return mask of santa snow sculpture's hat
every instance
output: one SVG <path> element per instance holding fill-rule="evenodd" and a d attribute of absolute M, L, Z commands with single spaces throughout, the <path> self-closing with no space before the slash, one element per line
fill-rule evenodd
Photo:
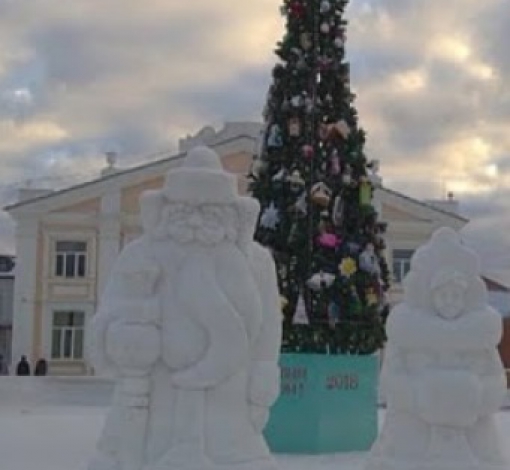
<path fill-rule="evenodd" d="M 204 146 L 194 148 L 188 152 L 180 167 L 170 169 L 167 173 L 164 186 L 162 192 L 169 201 L 193 204 L 227 204 L 238 203 L 240 198 L 237 187 L 237 179 L 235 175 L 227 172 L 223 169 L 218 154 L 213 150 Z"/>

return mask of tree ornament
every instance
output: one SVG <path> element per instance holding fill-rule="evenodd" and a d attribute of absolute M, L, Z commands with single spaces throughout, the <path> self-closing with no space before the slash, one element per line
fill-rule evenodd
<path fill-rule="evenodd" d="M 374 288 L 370 287 L 371 288 L 368 288 L 365 295 L 366 297 L 367 305 L 369 306 L 373 306 L 378 304 L 379 302 L 379 298 Z"/>
<path fill-rule="evenodd" d="M 338 304 L 334 302 L 330 302 L 328 306 L 328 321 L 330 325 L 332 327 L 340 321 L 340 308 Z"/>
<path fill-rule="evenodd" d="M 364 250 L 360 253 L 359 258 L 359 267 L 364 271 L 370 274 L 376 275 L 380 275 L 380 268 L 379 263 L 375 252 L 373 243 L 367 243 Z"/>
<path fill-rule="evenodd" d="M 357 256 L 361 248 L 361 247 L 358 243 L 352 242 L 350 242 L 346 244 L 350 254 L 355 255 Z"/>
<path fill-rule="evenodd" d="M 340 174 L 341 170 L 340 162 L 340 158 L 338 154 L 338 150 L 334 149 L 330 157 L 330 171 L 331 175 L 336 175 Z"/>
<path fill-rule="evenodd" d="M 321 234 L 317 237 L 317 240 L 318 244 L 324 248 L 333 249 L 337 248 L 340 244 L 340 239 L 337 235 L 333 233 L 326 232 Z"/>
<path fill-rule="evenodd" d="M 352 173 L 352 167 L 348 164 L 346 164 L 342 176 L 342 181 L 345 185 L 349 185 L 353 182 Z"/>
<path fill-rule="evenodd" d="M 340 273 L 345 277 L 350 278 L 353 274 L 357 272 L 357 267 L 356 262 L 353 258 L 349 257 L 345 257 L 347 258 L 343 258 L 339 266 Z"/>
<path fill-rule="evenodd" d="M 317 59 L 318 69 L 322 72 L 326 71 L 330 69 L 333 63 L 333 59 L 329 57 L 325 56 L 319 56 Z"/>
<path fill-rule="evenodd" d="M 338 135 L 344 139 L 348 138 L 351 132 L 350 126 L 349 126 L 345 120 L 340 120 L 335 123 L 330 125 L 329 128 L 329 134 L 335 136 L 333 135 Z"/>
<path fill-rule="evenodd" d="M 317 291 L 330 287 L 333 283 L 335 279 L 335 275 L 330 273 L 326 273 L 321 271 L 313 275 L 307 282 L 307 286 L 312 290 Z"/>
<path fill-rule="evenodd" d="M 307 144 L 302 147 L 303 156 L 307 159 L 310 160 L 314 157 L 314 149 L 312 145 Z"/>
<path fill-rule="evenodd" d="M 288 122 L 288 132 L 290 137 L 299 137 L 301 133 L 301 122 L 299 118 L 297 117 L 291 117 Z"/>
<path fill-rule="evenodd" d="M 303 192 L 294 205 L 294 207 L 299 214 L 306 215 L 307 213 L 307 203 L 306 192 Z"/>
<path fill-rule="evenodd" d="M 312 45 L 311 34 L 307 32 L 303 32 L 300 36 L 300 44 L 303 49 L 303 50 L 307 51 L 311 49 Z"/>
<path fill-rule="evenodd" d="M 335 226 L 339 227 L 342 226 L 344 218 L 344 202 L 341 195 L 340 194 L 335 197 L 333 206 L 332 215 L 332 220 Z"/>
<path fill-rule="evenodd" d="M 325 22 L 321 24 L 320 29 L 321 33 L 326 34 L 328 34 L 330 31 L 330 25 L 327 23 Z"/>
<path fill-rule="evenodd" d="M 314 109 L 314 105 L 312 97 L 306 96 L 304 102 L 305 100 L 304 106 L 305 104 L 305 110 L 308 114 L 312 113 Z"/>
<path fill-rule="evenodd" d="M 281 182 L 287 179 L 288 172 L 285 168 L 281 168 L 272 178 L 272 181 L 275 182 Z"/>
<path fill-rule="evenodd" d="M 360 205 L 367 205 L 371 203 L 372 193 L 372 187 L 370 183 L 365 179 L 364 179 L 360 182 L 359 189 L 359 195 Z"/>
<path fill-rule="evenodd" d="M 297 1 L 294 1 L 290 4 L 289 11 L 292 16 L 296 18 L 301 18 L 304 16 L 305 12 L 305 7 L 303 3 L 299 1 L 295 0 Z"/>
<path fill-rule="evenodd" d="M 299 95 L 296 95 L 291 98 L 290 103 L 292 106 L 297 108 L 302 106 L 303 104 L 303 97 Z"/>
<path fill-rule="evenodd" d="M 322 207 L 326 207 L 329 205 L 331 198 L 331 191 L 326 184 L 322 182 L 317 182 L 311 189 L 311 200 L 316 204 Z"/>
<path fill-rule="evenodd" d="M 287 179 L 287 181 L 291 184 L 291 188 L 294 192 L 296 191 L 300 191 L 305 186 L 305 182 L 301 176 L 301 175 L 298 170 L 294 170 L 291 174 Z"/>
<path fill-rule="evenodd" d="M 289 247 L 290 246 L 294 246 L 300 237 L 298 222 L 293 222 L 290 229 L 287 241 Z"/>
<path fill-rule="evenodd" d="M 320 4 L 320 13 L 324 14 L 325 13 L 329 12 L 331 8 L 331 5 L 329 1 L 327 0 L 323 0 Z"/>
<path fill-rule="evenodd" d="M 319 127 L 319 136 L 322 141 L 330 141 L 338 137 L 339 137 L 345 140 L 350 136 L 351 130 L 349 126 L 345 120 L 340 120 L 334 123 L 321 123 Z"/>
<path fill-rule="evenodd" d="M 305 58 L 303 57 L 301 57 L 297 60 L 296 65 L 296 69 L 303 71 L 307 68 L 307 64 Z"/>
<path fill-rule="evenodd" d="M 266 207 L 262 214 L 260 218 L 260 224 L 263 228 L 274 230 L 280 221 L 280 217 L 279 212 L 274 203 L 275 202 L 271 202 L 270 206 Z"/>
<path fill-rule="evenodd" d="M 284 296 L 280 296 L 280 307 L 283 311 L 288 304 L 288 299 Z"/>
<path fill-rule="evenodd" d="M 338 34 L 334 40 L 334 44 L 336 47 L 340 49 L 340 48 L 344 47 L 345 41 L 343 36 L 339 35 Z"/>
<path fill-rule="evenodd" d="M 298 300 L 295 311 L 292 321 L 293 324 L 301 324 L 305 325 L 309 324 L 306 305 L 304 301 L 303 297 L 300 293 Z"/>
<path fill-rule="evenodd" d="M 280 127 L 277 123 L 274 123 L 270 126 L 267 139 L 267 147 L 270 148 L 280 148 L 283 144 L 282 135 Z"/>

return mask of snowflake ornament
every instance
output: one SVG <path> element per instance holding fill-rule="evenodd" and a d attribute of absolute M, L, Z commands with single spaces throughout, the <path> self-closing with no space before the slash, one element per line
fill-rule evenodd
<path fill-rule="evenodd" d="M 271 202 L 270 206 L 265 209 L 261 216 L 260 221 L 260 225 L 265 228 L 274 230 L 279 222 L 280 218 L 279 212 L 274 203 Z"/>

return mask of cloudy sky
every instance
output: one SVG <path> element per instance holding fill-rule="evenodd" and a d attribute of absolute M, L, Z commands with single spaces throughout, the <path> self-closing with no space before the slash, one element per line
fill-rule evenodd
<path fill-rule="evenodd" d="M 279 10 L 282 0 L 144 0 L 0 0 L 0 203 L 12 202 L 17 188 L 32 180 L 32 186 L 59 187 L 94 177 L 103 165 L 105 150 L 119 151 L 123 167 L 142 162 L 145 155 L 164 150 L 175 151 L 178 138 L 209 124 L 219 127 L 226 120 L 259 120 L 275 58 L 272 50 L 284 31 Z M 509 37 L 510 11 L 506 0 L 352 0 L 349 7 L 348 52 L 361 124 L 368 132 L 367 154 L 380 160 L 385 184 L 419 198 L 439 198 L 454 190 L 464 212 L 472 221 L 464 232 L 492 262 L 510 261 L 510 247 L 506 240 L 510 227 L 510 78 L 510 55 L 504 51 Z M 0 249 L 13 251 L 12 225 L 5 214 L 0 219 Z"/>

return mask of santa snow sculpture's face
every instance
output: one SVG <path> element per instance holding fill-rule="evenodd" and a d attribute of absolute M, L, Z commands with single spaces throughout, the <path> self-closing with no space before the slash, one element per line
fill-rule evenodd
<path fill-rule="evenodd" d="M 235 241 L 237 234 L 237 214 L 234 208 L 228 205 L 207 204 L 205 205 L 192 205 L 177 203 L 170 203 L 165 206 L 163 210 L 163 215 L 160 225 L 159 231 L 165 233 L 172 238 L 182 243 L 190 243 L 197 242 L 204 245 L 214 245 L 223 241 Z"/>
<path fill-rule="evenodd" d="M 464 284 L 452 279 L 434 288 L 432 292 L 432 298 L 433 304 L 438 315 L 445 319 L 450 320 L 454 319 L 460 316 L 464 310 L 465 306 L 465 299 L 466 289 Z"/>

